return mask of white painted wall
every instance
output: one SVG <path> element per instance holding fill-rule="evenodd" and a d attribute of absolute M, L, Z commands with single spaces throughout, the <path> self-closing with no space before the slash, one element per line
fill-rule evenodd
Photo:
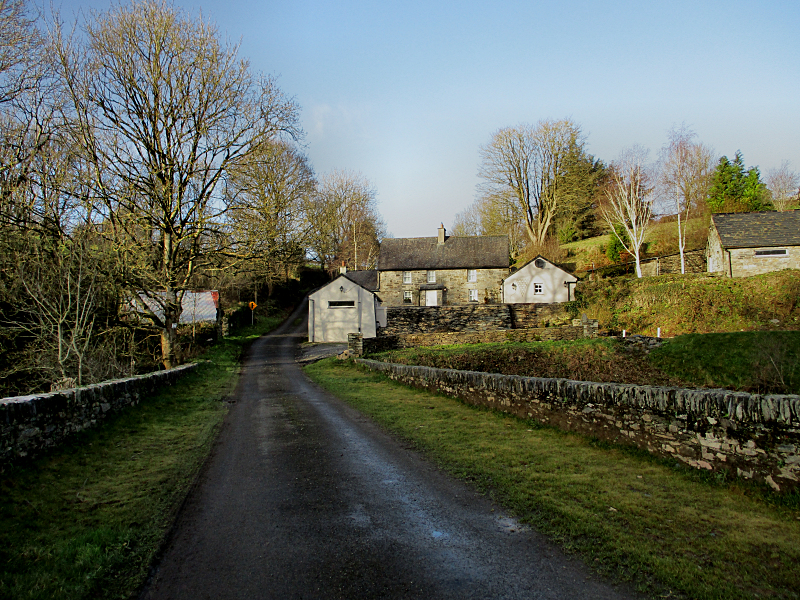
<path fill-rule="evenodd" d="M 347 342 L 347 334 L 361 332 L 364 338 L 375 337 L 377 333 L 376 320 L 379 316 L 376 310 L 379 304 L 376 295 L 341 275 L 332 282 L 321 288 L 309 296 L 309 310 L 308 331 L 309 341 L 318 342 Z M 337 306 L 330 303 L 348 303 L 352 306 Z M 386 318 L 384 311 L 383 315 L 384 327 Z"/>
<path fill-rule="evenodd" d="M 539 256 L 503 281 L 503 303 L 546 303 L 565 302 L 571 299 L 569 294 L 574 294 L 574 283 L 578 281 L 578 278 Z M 537 284 L 541 287 L 541 292 L 536 294 Z M 537 266 L 537 261 L 541 261 L 542 266 Z M 570 282 L 569 288 L 564 284 Z"/>

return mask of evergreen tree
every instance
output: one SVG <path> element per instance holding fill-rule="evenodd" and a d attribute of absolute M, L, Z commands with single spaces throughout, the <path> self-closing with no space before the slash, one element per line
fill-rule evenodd
<path fill-rule="evenodd" d="M 730 161 L 726 156 L 721 157 L 712 177 L 711 187 L 709 191 L 708 204 L 713 212 L 751 212 L 772 209 L 766 185 L 761 181 L 759 169 L 755 167 L 745 168 L 742 152 L 737 151 L 734 161 Z"/>
<path fill-rule="evenodd" d="M 621 251 L 626 251 L 626 246 L 630 246 L 630 240 L 624 227 L 620 224 L 616 224 L 612 233 L 611 238 L 606 248 L 606 257 L 613 263 L 618 263 L 620 260 Z"/>

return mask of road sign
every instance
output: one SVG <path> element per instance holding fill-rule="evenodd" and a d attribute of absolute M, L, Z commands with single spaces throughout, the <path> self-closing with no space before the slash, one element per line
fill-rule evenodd
<path fill-rule="evenodd" d="M 257 304 L 255 302 L 251 301 L 249 304 L 249 306 L 251 310 L 255 310 L 257 308 Z"/>

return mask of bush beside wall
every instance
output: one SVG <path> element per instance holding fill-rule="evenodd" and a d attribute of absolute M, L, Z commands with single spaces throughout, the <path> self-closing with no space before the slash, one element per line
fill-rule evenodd
<path fill-rule="evenodd" d="M 41 394 L 0 399 L 0 468 L 20 458 L 34 456 L 61 443 L 72 434 L 94 426 L 111 414 L 138 403 L 143 398 L 156 392 L 164 385 L 170 385 L 182 376 L 197 368 L 197 364 L 188 364 L 176 368 L 82 387 Z"/>
<path fill-rule="evenodd" d="M 662 457 L 669 458 L 699 469 L 728 472 L 746 478 L 765 482 L 777 490 L 798 489 L 800 484 L 800 395 L 762 395 L 718 389 L 686 389 L 524 377 L 396 364 L 360 359 L 359 363 L 408 385 L 444 393 L 468 402 L 604 440 L 634 445 Z"/>

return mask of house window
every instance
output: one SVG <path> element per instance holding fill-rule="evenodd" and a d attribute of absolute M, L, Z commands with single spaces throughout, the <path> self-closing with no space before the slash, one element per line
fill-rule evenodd
<path fill-rule="evenodd" d="M 787 249 L 769 249 L 765 250 L 755 250 L 755 256 L 783 256 L 787 255 Z"/>
<path fill-rule="evenodd" d="M 412 273 L 408 271 L 404 271 L 406 272 L 403 272 L 403 284 L 411 284 L 412 282 Z"/>
<path fill-rule="evenodd" d="M 427 283 L 436 283 L 436 272 L 434 271 L 427 271 Z"/>
<path fill-rule="evenodd" d="M 477 270 L 475 269 L 468 269 L 467 274 L 467 278 L 468 282 L 477 282 Z"/>
<path fill-rule="evenodd" d="M 469 289 L 468 292 L 468 300 L 471 302 L 477 302 L 478 300 L 478 290 L 476 289 Z"/>
<path fill-rule="evenodd" d="M 536 265 L 534 266 L 540 269 L 546 268 L 545 267 L 545 261 L 542 259 L 537 259 L 534 264 Z"/>
<path fill-rule="evenodd" d="M 404 290 L 406 291 L 403 291 L 403 303 L 408 303 L 408 304 L 412 303 L 412 291 L 408 290 Z"/>
<path fill-rule="evenodd" d="M 543 284 L 539 283 L 534 283 L 534 294 L 542 294 L 543 292 Z"/>
<path fill-rule="evenodd" d="M 351 300 L 349 301 L 328 301 L 328 308 L 346 308 L 355 306 L 355 301 Z"/>

